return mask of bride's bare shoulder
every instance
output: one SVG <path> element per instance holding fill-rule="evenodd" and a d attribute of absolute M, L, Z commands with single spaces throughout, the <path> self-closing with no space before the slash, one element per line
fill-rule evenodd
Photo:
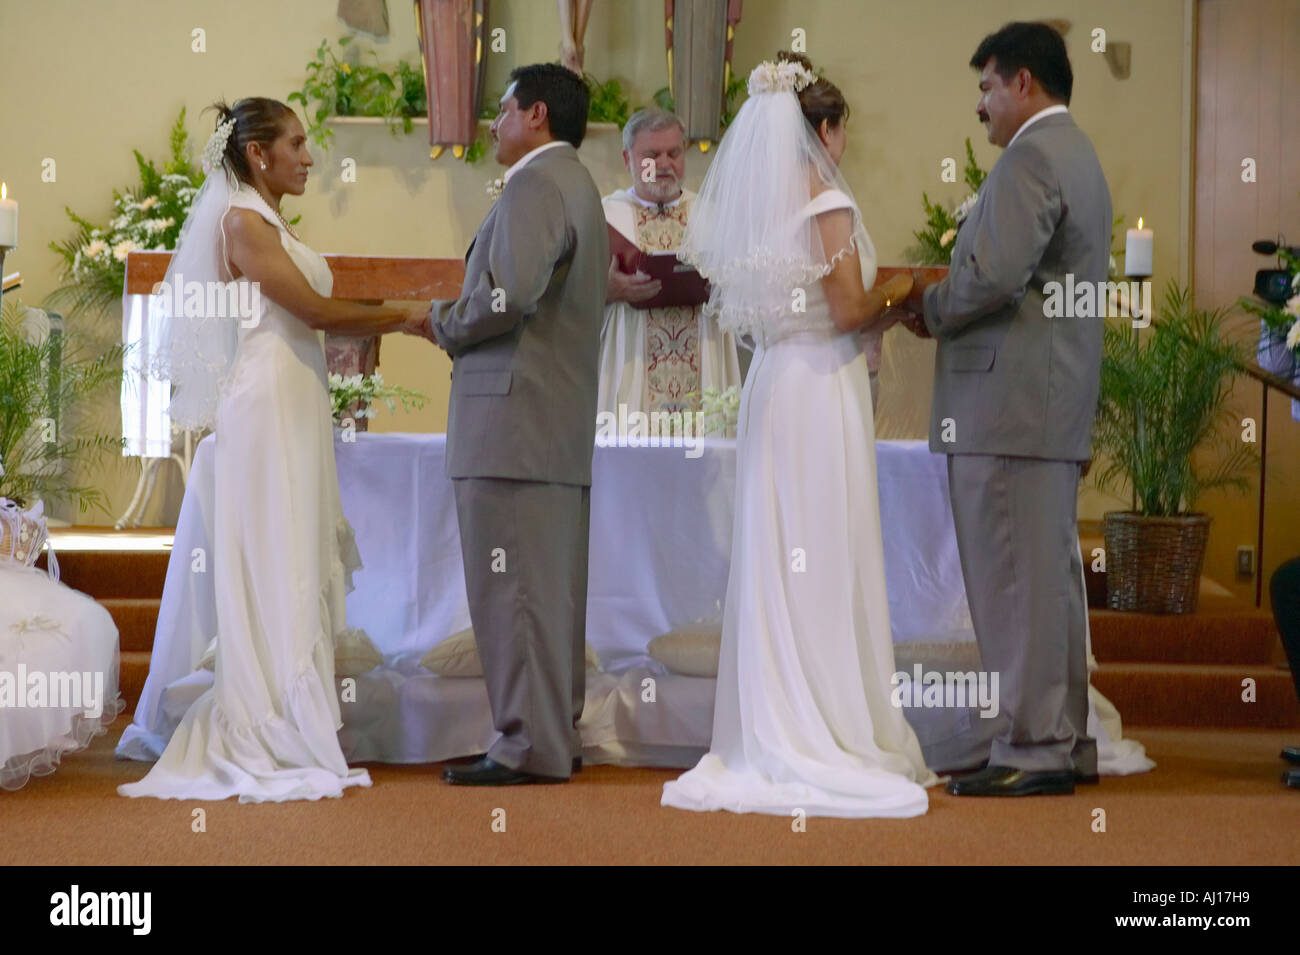
<path fill-rule="evenodd" d="M 232 206 L 226 213 L 222 222 L 227 242 L 239 246 L 267 251 L 280 245 L 279 230 L 257 211 L 249 208 Z"/>

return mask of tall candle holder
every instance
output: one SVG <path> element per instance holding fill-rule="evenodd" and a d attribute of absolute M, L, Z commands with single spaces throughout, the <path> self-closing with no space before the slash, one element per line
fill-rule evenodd
<path fill-rule="evenodd" d="M 3 303 L 4 281 L 4 263 L 6 255 L 11 249 L 16 247 L 0 245 L 0 308 Z"/>
<path fill-rule="evenodd" d="M 1143 295 L 1141 312 L 1137 315 L 1130 314 L 1130 320 L 1131 333 L 1136 343 L 1139 329 L 1150 325 L 1152 318 L 1152 304 L 1148 295 Z M 1141 285 L 1145 283 L 1151 278 L 1150 274 L 1126 273 L 1126 277 L 1137 282 Z M 1136 487 L 1132 487 L 1131 507 L 1135 514 L 1138 509 L 1138 505 L 1136 493 Z M 1141 325 L 1133 319 L 1146 319 Z M 1130 301 L 1130 313 L 1134 310 Z M 1136 436 L 1137 421 L 1134 425 Z"/>
<path fill-rule="evenodd" d="M 1146 319 L 1142 324 L 1130 323 L 1135 333 L 1140 328 L 1148 327 L 1153 317 L 1151 296 L 1144 294 L 1140 296 L 1142 303 L 1141 309 L 1137 315 L 1130 315 L 1130 319 Z M 1145 283 L 1151 279 L 1151 273 L 1126 273 L 1126 278 L 1137 282 L 1145 289 Z M 1130 312 L 1132 312 L 1131 303 L 1130 301 Z"/>

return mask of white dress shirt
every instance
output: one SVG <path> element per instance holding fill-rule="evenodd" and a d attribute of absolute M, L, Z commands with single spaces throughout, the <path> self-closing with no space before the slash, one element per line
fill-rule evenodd
<path fill-rule="evenodd" d="M 563 140 L 552 140 L 528 152 L 508 168 L 503 175 L 503 183 L 508 181 L 514 173 L 543 151 L 559 146 L 572 145 Z"/>
<path fill-rule="evenodd" d="M 1064 105 L 1058 104 L 1043 109 L 1038 112 L 1025 121 L 1008 144 L 1008 148 L 1012 145 L 1019 136 L 1033 123 L 1048 116 L 1060 113 L 1068 113 L 1068 108 Z"/>

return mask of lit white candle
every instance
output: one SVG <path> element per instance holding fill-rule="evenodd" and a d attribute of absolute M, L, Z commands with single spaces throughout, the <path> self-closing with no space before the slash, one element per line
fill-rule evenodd
<path fill-rule="evenodd" d="M 18 226 L 18 205 L 16 201 L 7 199 L 7 184 L 0 183 L 0 246 L 12 248 L 17 246 Z"/>
<path fill-rule="evenodd" d="M 1152 230 L 1143 228 L 1143 220 L 1139 217 L 1138 228 L 1127 230 L 1125 256 L 1125 274 L 1129 276 L 1150 277 L 1153 273 L 1153 240 L 1154 234 Z"/>

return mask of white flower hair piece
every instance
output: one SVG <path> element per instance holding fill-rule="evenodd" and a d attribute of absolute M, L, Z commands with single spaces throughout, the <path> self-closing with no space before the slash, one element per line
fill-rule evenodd
<path fill-rule="evenodd" d="M 797 92 L 816 82 L 817 77 L 798 62 L 786 60 L 779 63 L 771 61 L 763 61 L 751 71 L 748 79 L 747 90 L 749 95 L 773 92 Z"/>
<path fill-rule="evenodd" d="M 230 118 L 219 125 L 205 146 L 203 152 L 202 164 L 205 173 L 209 174 L 222 164 L 227 143 L 235 122 L 235 116 Z"/>

